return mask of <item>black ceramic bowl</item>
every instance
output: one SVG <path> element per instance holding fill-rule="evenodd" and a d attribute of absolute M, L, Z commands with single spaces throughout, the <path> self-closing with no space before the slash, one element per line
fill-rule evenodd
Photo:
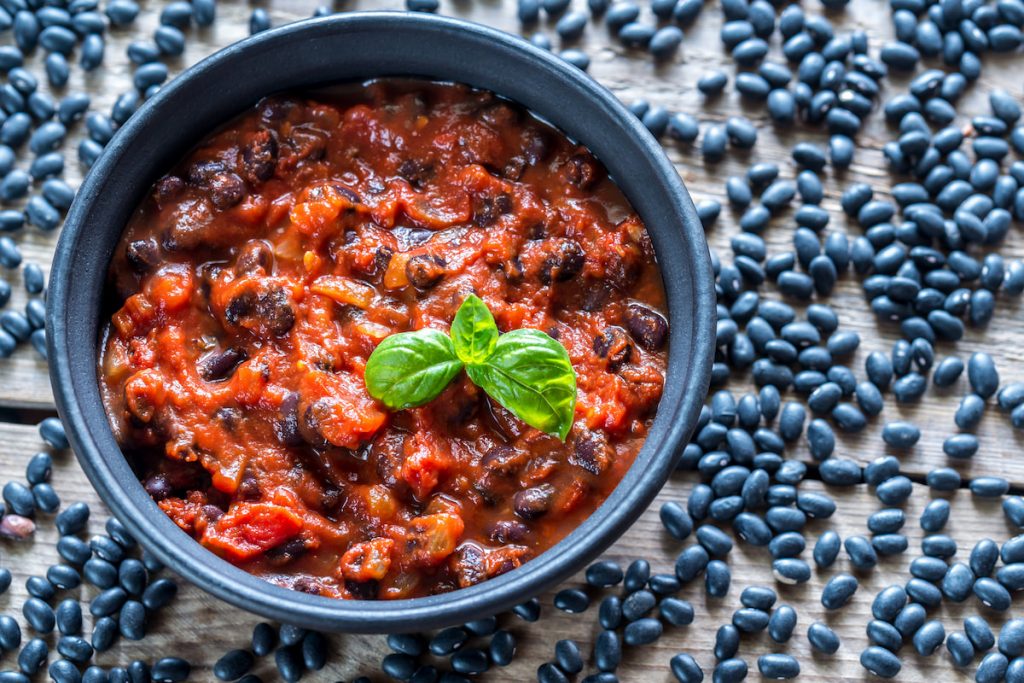
<path fill-rule="evenodd" d="M 121 128 L 86 178 L 63 228 L 52 269 L 47 323 L 51 377 L 57 404 L 76 454 L 99 495 L 147 549 L 176 572 L 225 601 L 272 619 L 323 630 L 373 632 L 411 631 L 450 625 L 502 611 L 570 577 L 615 541 L 646 508 L 667 479 L 695 425 L 708 384 L 713 351 L 715 304 L 712 270 L 699 219 L 682 182 L 657 142 L 612 94 L 582 72 L 517 37 L 468 22 L 408 13 L 352 13 L 295 23 L 257 35 L 220 51 L 171 81 Z M 645 223 L 655 246 L 667 295 L 670 323 L 668 376 L 655 421 L 636 461 L 610 497 L 582 524 L 557 545 L 521 567 L 476 586 L 430 597 L 393 601 L 346 601 L 308 595 L 272 585 L 225 562 L 187 536 L 151 501 L 119 449 L 107 421 L 97 384 L 97 352 L 106 269 L 128 218 L 153 182 L 202 138 L 268 94 L 385 76 L 407 76 L 462 82 L 517 101 L 588 147 L 604 164 Z"/>

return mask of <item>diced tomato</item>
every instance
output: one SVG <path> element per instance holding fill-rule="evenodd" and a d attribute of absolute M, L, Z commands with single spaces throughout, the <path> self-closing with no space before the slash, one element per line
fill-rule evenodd
<path fill-rule="evenodd" d="M 203 544 L 233 561 L 242 562 L 250 560 L 296 536 L 303 529 L 303 519 L 297 514 L 286 507 L 265 503 L 241 503 L 233 506 L 213 525 L 209 527 L 202 539 Z"/>
<path fill-rule="evenodd" d="M 387 574 L 391 564 L 391 554 L 394 548 L 394 540 L 381 537 L 364 542 L 356 543 L 342 556 L 340 565 L 342 574 L 344 578 L 357 581 L 380 580 Z"/>
<path fill-rule="evenodd" d="M 410 554 L 413 561 L 422 565 L 436 565 L 453 553 L 465 527 L 462 518 L 454 514 L 442 513 L 415 518 L 409 524 L 409 533 L 406 549 Z"/>

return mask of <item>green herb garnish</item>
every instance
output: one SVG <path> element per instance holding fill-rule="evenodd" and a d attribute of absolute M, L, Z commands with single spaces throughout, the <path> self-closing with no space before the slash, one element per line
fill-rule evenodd
<path fill-rule="evenodd" d="M 423 405 L 436 398 L 464 367 L 470 379 L 496 401 L 527 424 L 564 441 L 572 425 L 576 398 L 576 377 L 566 349 L 549 335 L 535 329 L 521 329 L 500 335 L 490 310 L 479 297 L 470 294 L 459 307 L 450 329 L 450 337 L 439 331 L 430 329 L 395 334 L 382 341 L 369 357 L 365 372 L 365 382 L 370 395 L 392 410 L 401 410 Z"/>

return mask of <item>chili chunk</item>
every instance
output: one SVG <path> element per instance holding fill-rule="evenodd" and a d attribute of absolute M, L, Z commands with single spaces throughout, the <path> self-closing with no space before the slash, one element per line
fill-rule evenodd
<path fill-rule="evenodd" d="M 104 329 L 99 363 L 101 391 L 113 430 L 148 492 L 173 522 L 207 548 L 246 570 L 287 588 L 334 597 L 365 599 L 411 598 L 469 586 L 513 569 L 553 545 L 586 518 L 614 489 L 640 450 L 663 390 L 668 329 L 660 274 L 643 224 L 592 154 L 514 104 L 468 87 L 421 81 L 383 80 L 313 94 L 267 98 L 205 140 L 152 188 L 129 222 L 109 271 L 110 322 Z M 577 374 L 578 396 L 573 427 L 565 443 L 527 426 L 461 375 L 437 399 L 422 407 L 391 414 L 366 392 L 363 375 L 370 352 L 390 334 L 429 327 L 447 331 L 458 306 L 471 292 L 485 300 L 502 332 L 527 327 L 545 331 L 566 347 Z"/>

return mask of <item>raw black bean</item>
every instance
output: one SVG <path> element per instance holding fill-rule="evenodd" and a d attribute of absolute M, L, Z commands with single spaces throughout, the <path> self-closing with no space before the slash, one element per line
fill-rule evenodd
<path fill-rule="evenodd" d="M 783 558 L 772 561 L 772 573 L 776 580 L 787 585 L 792 585 L 804 583 L 810 579 L 811 573 L 810 567 L 805 561 L 795 558 Z"/>
<path fill-rule="evenodd" d="M 8 651 L 17 649 L 20 645 L 22 641 L 22 633 L 18 622 L 8 615 L 0 615 L 0 649 Z"/>
<path fill-rule="evenodd" d="M 94 622 L 91 638 L 91 644 L 96 652 L 102 652 L 110 649 L 119 634 L 119 628 L 117 623 L 112 617 L 101 617 Z"/>
<path fill-rule="evenodd" d="M 930 533 L 934 533 L 942 529 L 945 525 L 949 517 L 950 511 L 950 505 L 948 501 L 944 499 L 937 499 L 930 501 L 921 514 L 920 522 L 921 528 Z"/>
<path fill-rule="evenodd" d="M 822 605 L 829 609 L 838 609 L 846 604 L 852 597 L 856 591 L 859 585 L 857 579 L 849 574 L 839 574 L 830 579 L 822 591 L 821 599 Z"/>
<path fill-rule="evenodd" d="M 166 657 L 156 661 L 152 668 L 152 679 L 157 682 L 175 683 L 186 680 L 191 672 L 191 666 L 188 661 L 177 657 Z"/>
<path fill-rule="evenodd" d="M 797 678 L 800 673 L 800 666 L 798 660 L 791 655 L 777 653 L 761 655 L 758 659 L 758 668 L 762 675 L 766 678 L 777 680 Z"/>
<path fill-rule="evenodd" d="M 731 658 L 719 662 L 715 667 L 712 680 L 722 683 L 738 683 L 746 678 L 748 671 L 748 666 L 744 660 L 737 658 Z"/>
<path fill-rule="evenodd" d="M 979 352 L 973 354 L 969 360 L 967 369 L 969 382 L 974 390 L 982 399 L 986 399 L 994 395 L 999 385 L 999 376 L 991 356 L 985 353 Z"/>
<path fill-rule="evenodd" d="M 54 683 L 81 683 L 82 679 L 81 674 L 73 663 L 65 659 L 60 659 L 53 662 L 48 669 L 49 676 Z"/>
<path fill-rule="evenodd" d="M 728 566 L 723 562 L 719 560 L 712 560 L 708 562 L 705 571 L 705 588 L 708 595 L 712 597 L 723 597 L 728 591 L 731 580 L 731 575 Z"/>
<path fill-rule="evenodd" d="M 861 665 L 868 671 L 877 676 L 884 678 L 893 678 L 898 674 L 901 668 L 900 660 L 891 652 L 883 648 L 876 646 L 870 646 L 861 652 L 860 659 Z"/>
<path fill-rule="evenodd" d="M 704 679 L 704 673 L 693 657 L 685 653 L 679 653 L 670 660 L 670 667 L 673 674 L 679 683 L 701 683 Z"/>
<path fill-rule="evenodd" d="M 632 593 L 644 587 L 650 578 L 650 565 L 646 560 L 638 559 L 632 562 L 627 568 L 624 579 L 624 586 L 626 593 Z"/>
<path fill-rule="evenodd" d="M 153 581 L 143 592 L 141 601 L 146 608 L 150 610 L 156 610 L 160 609 L 166 605 L 176 596 L 178 588 L 177 583 L 171 579 L 163 578 Z M 283 639 L 285 630 L 282 626 L 282 637 Z"/>
<path fill-rule="evenodd" d="M 81 577 L 77 570 L 68 565 L 58 564 L 48 568 L 46 576 L 48 583 L 57 588 L 64 589 L 72 589 L 78 587 L 81 583 Z"/>
<path fill-rule="evenodd" d="M 975 679 L 977 683 L 995 683 L 1004 679 L 1009 663 L 1005 655 L 997 652 L 987 654 L 983 659 L 976 670 Z"/>
<path fill-rule="evenodd" d="M 814 622 L 809 626 L 807 634 L 808 639 L 814 649 L 824 654 L 831 655 L 838 651 L 840 644 L 840 640 L 837 634 L 830 628 L 822 622 Z"/>
<path fill-rule="evenodd" d="M 465 630 L 460 627 L 450 627 L 438 632 L 430 641 L 428 646 L 431 653 L 440 657 L 448 656 L 461 648 L 467 642 L 469 635 Z"/>
<path fill-rule="evenodd" d="M 611 560 L 602 560 L 589 566 L 586 572 L 586 579 L 588 584 L 597 587 L 610 587 L 616 585 L 622 581 L 623 577 L 623 572 L 620 566 L 615 562 Z M 663 508 L 673 505 L 679 507 L 676 503 L 671 502 L 664 505 Z M 686 513 L 680 509 L 685 516 Z"/>
<path fill-rule="evenodd" d="M 28 623 L 37 633 L 44 634 L 50 633 L 54 628 L 56 624 L 56 619 L 53 609 L 45 602 L 37 597 L 31 597 L 23 603 L 22 613 Z"/>
<path fill-rule="evenodd" d="M 1000 584 L 995 580 L 988 577 L 983 577 L 976 580 L 973 587 L 973 591 L 975 595 L 981 603 L 990 608 L 997 611 L 1004 611 L 1008 609 L 1011 603 L 1011 597 L 1007 589 Z"/>
<path fill-rule="evenodd" d="M 594 659 L 595 665 L 599 671 L 614 671 L 618 666 L 621 660 L 621 645 L 618 634 L 614 631 L 608 630 L 603 630 L 596 638 L 594 650 Z"/>
<path fill-rule="evenodd" d="M 137 641 L 142 639 L 145 635 L 146 619 L 145 607 L 139 602 L 135 600 L 128 600 L 123 605 L 120 610 L 118 621 L 121 635 L 128 640 Z"/>
<path fill-rule="evenodd" d="M 86 663 L 93 655 L 93 649 L 89 642 L 78 636 L 62 636 L 58 641 L 57 648 L 58 652 L 68 660 L 78 664 Z"/>
<path fill-rule="evenodd" d="M 455 653 L 450 660 L 453 669 L 460 674 L 473 675 L 479 675 L 484 673 L 490 668 L 490 664 L 487 654 L 483 651 L 477 648 L 468 648 Z M 558 650 L 556 645 L 556 654 L 557 656 Z M 319 668 L 324 667 L 321 663 Z M 311 652 L 316 652 L 316 650 L 311 650 Z M 307 669 L 311 668 L 307 665 Z"/>
<path fill-rule="evenodd" d="M 40 670 L 47 660 L 49 653 L 49 649 L 45 641 L 36 637 L 27 643 L 18 655 L 18 665 L 21 672 L 27 675 L 34 675 Z"/>
<path fill-rule="evenodd" d="M 661 636 L 663 629 L 661 622 L 656 619 L 647 617 L 635 621 L 628 624 L 625 628 L 623 635 L 623 640 L 625 644 L 632 646 L 636 646 L 649 644 L 655 641 Z"/>
<path fill-rule="evenodd" d="M 946 647 L 951 657 L 956 665 L 962 667 L 968 666 L 973 660 L 975 652 L 970 640 L 962 632 L 954 632 L 949 635 L 946 640 Z"/>
<path fill-rule="evenodd" d="M 922 625 L 914 635 L 912 640 L 915 650 L 922 656 L 930 656 L 939 648 L 945 639 L 945 630 L 941 622 L 936 620 L 931 620 Z"/>
<path fill-rule="evenodd" d="M 71 597 L 60 602 L 55 611 L 56 626 L 62 635 L 80 635 L 82 628 L 82 610 L 79 602 Z"/>
<path fill-rule="evenodd" d="M 127 599 L 127 593 L 121 588 L 116 586 L 105 590 L 92 599 L 90 606 L 90 613 L 96 617 L 110 616 L 119 611 Z"/>
<path fill-rule="evenodd" d="M 118 582 L 118 573 L 117 569 L 114 565 L 107 561 L 97 557 L 92 557 L 86 561 L 83 567 L 83 575 L 85 580 L 97 587 L 103 589 L 111 588 Z M 92 550 L 90 547 L 89 551 L 91 554 Z"/>
<path fill-rule="evenodd" d="M 504 630 L 498 630 L 491 639 L 489 646 L 489 654 L 492 662 L 499 666 L 507 666 L 513 660 L 516 650 L 516 641 L 514 635 L 508 631 Z"/>
<path fill-rule="evenodd" d="M 943 450 L 949 457 L 959 459 L 966 459 L 970 458 L 977 452 L 979 445 L 977 437 L 972 434 L 957 434 L 946 439 L 943 444 Z"/>
<path fill-rule="evenodd" d="M 254 659 L 251 653 L 245 650 L 236 649 L 228 652 L 224 655 L 214 664 L 213 671 L 214 675 L 220 680 L 225 681 L 233 681 L 239 679 L 251 669 L 254 663 Z"/>

